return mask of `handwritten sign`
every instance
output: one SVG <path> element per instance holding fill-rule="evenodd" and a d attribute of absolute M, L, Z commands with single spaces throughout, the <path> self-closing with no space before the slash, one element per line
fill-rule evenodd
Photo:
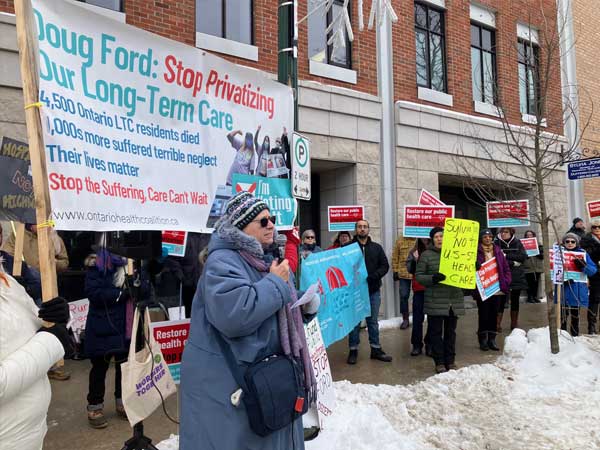
<path fill-rule="evenodd" d="M 323 429 L 323 418 L 331 415 L 334 409 L 336 402 L 335 394 L 330 366 L 318 319 L 319 318 L 315 318 L 305 325 L 305 331 L 308 348 L 312 365 L 316 380 L 318 393 L 317 398 L 317 408 L 319 419 L 319 425 Z"/>
<path fill-rule="evenodd" d="M 424 189 L 422 189 L 420 195 L 418 203 L 420 205 L 441 206 L 445 206 L 445 204 L 431 193 Z"/>
<path fill-rule="evenodd" d="M 354 231 L 356 222 L 364 218 L 364 207 L 357 205 L 352 205 L 348 206 L 328 206 L 328 231 Z"/>
<path fill-rule="evenodd" d="M 13 220 L 25 223 L 36 223 L 35 206 L 35 201 L 33 193 L 33 184 L 30 172 L 30 167 L 29 150 L 27 144 L 4 136 L 0 141 L 0 220 Z"/>
<path fill-rule="evenodd" d="M 168 366 L 175 384 L 179 384 L 180 380 L 180 371 L 181 359 L 183 351 L 188 339 L 191 319 L 156 322 L 151 323 L 151 329 L 154 335 L 155 340 L 160 346 L 163 357 Z"/>
<path fill-rule="evenodd" d="M 538 244 L 537 238 L 533 237 L 535 238 L 524 238 L 520 239 L 520 240 L 524 247 L 527 253 L 527 256 L 530 257 L 538 256 L 540 254 Z"/>
<path fill-rule="evenodd" d="M 482 264 L 480 269 L 477 273 L 476 281 L 478 290 L 483 301 L 484 301 L 500 291 L 498 267 L 496 258 L 495 257 Z"/>
<path fill-rule="evenodd" d="M 550 263 L 551 277 L 554 284 L 560 284 L 569 280 L 577 282 L 587 283 L 588 279 L 586 274 L 573 263 L 575 258 L 586 260 L 586 252 L 567 251 L 563 248 L 561 253 L 558 245 L 555 245 L 550 251 Z M 553 268 L 557 267 L 556 273 Z"/>
<path fill-rule="evenodd" d="M 487 221 L 488 227 L 510 227 L 529 226 L 530 224 L 529 213 L 529 200 L 510 200 L 506 201 L 490 202 L 486 203 Z"/>
<path fill-rule="evenodd" d="M 445 220 L 444 233 L 439 270 L 447 278 L 441 283 L 447 285 L 465 289 L 473 289 L 476 285 L 475 263 L 476 261 L 479 229 L 479 223 L 474 221 L 450 218 Z"/>
<path fill-rule="evenodd" d="M 81 335 L 85 329 L 88 314 L 89 310 L 89 300 L 87 299 L 83 299 L 71 302 L 69 304 L 70 319 L 67 325 L 73 332 L 74 337 L 77 343 L 80 343 Z"/>
<path fill-rule="evenodd" d="M 454 206 L 436 206 L 404 205 L 404 222 L 403 235 L 406 237 L 423 237 L 428 238 L 430 230 L 435 227 L 443 227 L 446 219 L 454 217 Z"/>
<path fill-rule="evenodd" d="M 594 200 L 596 201 L 591 201 L 586 203 L 589 218 L 591 220 L 595 218 L 600 217 L 600 200 Z"/>

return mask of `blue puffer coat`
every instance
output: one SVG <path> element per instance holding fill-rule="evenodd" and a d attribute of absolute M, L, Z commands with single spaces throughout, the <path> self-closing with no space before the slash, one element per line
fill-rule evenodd
<path fill-rule="evenodd" d="M 300 418 L 290 425 L 266 437 L 260 437 L 251 430 L 243 403 L 235 408 L 229 398 L 238 388 L 215 338 L 215 333 L 220 332 L 226 342 L 230 346 L 237 361 L 244 365 L 253 362 L 258 358 L 282 351 L 279 336 L 276 313 L 282 306 L 291 301 L 291 294 L 287 284 L 280 278 L 271 274 L 264 275 L 249 264 L 237 250 L 240 246 L 224 239 L 214 232 L 209 245 L 209 255 L 193 301 L 193 309 L 190 336 L 184 351 L 181 369 L 181 407 L 180 450 L 196 450 L 200 448 L 208 450 L 304 450 L 302 423 Z M 236 239 L 246 239 L 237 235 Z"/>
<path fill-rule="evenodd" d="M 563 296 L 561 304 L 573 307 L 583 307 L 587 308 L 589 304 L 589 292 L 588 283 L 577 282 L 573 281 L 565 281 L 563 288 Z M 597 273 L 597 266 L 587 252 L 580 248 L 577 248 L 572 251 L 585 252 L 586 262 L 586 266 L 583 271 L 589 278 Z"/>

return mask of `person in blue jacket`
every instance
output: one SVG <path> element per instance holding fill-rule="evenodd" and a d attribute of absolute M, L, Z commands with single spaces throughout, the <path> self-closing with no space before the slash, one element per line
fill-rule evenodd
<path fill-rule="evenodd" d="M 224 215 L 217 223 L 208 248 L 208 255 L 192 306 L 192 317 L 190 335 L 183 354 L 181 372 L 180 450 L 212 449 L 217 450 L 304 450 L 302 419 L 299 419 L 263 438 L 252 431 L 244 404 L 235 400 L 233 394 L 238 391 L 238 386 L 225 359 L 217 338 L 218 332 L 241 368 L 273 354 L 287 354 L 290 349 L 296 348 L 301 356 L 308 388 L 316 386 L 310 363 L 302 323 L 298 324 L 296 314 L 293 322 L 282 321 L 282 312 L 296 295 L 287 259 L 279 261 L 265 251 L 273 244 L 275 230 L 273 218 L 266 203 L 247 192 L 240 192 L 229 201 Z M 290 341 L 287 331 L 295 327 L 299 339 Z M 315 313 L 310 310 L 312 301 L 303 307 L 306 314 Z"/>
<path fill-rule="evenodd" d="M 573 280 L 565 280 L 563 288 L 563 295 L 561 301 L 561 329 L 567 330 L 567 323 L 570 315 L 570 334 L 577 337 L 579 333 L 579 312 L 581 307 L 588 308 L 589 299 L 588 286 L 587 282 L 580 282 Z M 597 266 L 586 251 L 579 247 L 580 239 L 576 233 L 567 232 L 563 237 L 562 242 L 564 250 L 580 252 L 584 253 L 585 258 L 575 258 L 574 261 L 575 266 L 589 277 L 597 273 Z"/>

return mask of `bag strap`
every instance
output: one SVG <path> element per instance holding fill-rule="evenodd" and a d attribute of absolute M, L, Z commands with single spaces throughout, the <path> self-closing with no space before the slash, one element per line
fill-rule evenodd
<path fill-rule="evenodd" d="M 224 357 L 225 360 L 236 382 L 241 389 L 246 392 L 246 384 L 241 370 L 234 356 L 230 346 L 226 343 L 221 334 L 219 330 L 211 324 L 210 325 L 214 331 L 215 337 Z"/>

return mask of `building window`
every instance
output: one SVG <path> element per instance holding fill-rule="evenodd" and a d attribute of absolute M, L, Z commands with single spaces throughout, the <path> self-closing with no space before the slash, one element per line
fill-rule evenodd
<path fill-rule="evenodd" d="M 485 103 L 496 104 L 496 85 L 497 81 L 496 70 L 496 60 L 495 31 L 477 24 L 471 23 L 471 52 L 472 74 L 472 87 L 474 100 Z"/>
<path fill-rule="evenodd" d="M 444 17 L 443 11 L 435 9 L 425 4 L 419 3 L 415 3 L 416 62 L 417 82 L 418 86 L 420 86 L 442 92 L 446 92 L 445 34 Z"/>
<path fill-rule="evenodd" d="M 196 0 L 196 28 L 198 32 L 247 44 L 253 45 L 253 0 Z"/>
<path fill-rule="evenodd" d="M 77 0 L 87 4 L 105 8 L 122 13 L 123 9 L 122 0 Z"/>
<path fill-rule="evenodd" d="M 520 110 L 522 114 L 538 115 L 539 83 L 539 47 L 530 40 L 518 39 L 518 62 L 519 82 Z"/>
<path fill-rule="evenodd" d="M 344 20 L 338 19 L 343 11 L 344 0 L 334 0 L 332 6 L 326 14 L 318 10 L 308 17 L 308 35 L 309 57 L 311 60 L 341 67 L 351 69 L 351 45 L 344 25 L 342 29 L 342 38 L 346 45 L 344 46 L 337 44 L 335 50 L 333 43 L 327 46 L 327 42 L 336 30 L 332 30 L 329 34 L 325 32 L 334 20 Z M 320 6 L 323 2 L 320 0 L 309 0 L 309 11 L 312 11 Z"/>

